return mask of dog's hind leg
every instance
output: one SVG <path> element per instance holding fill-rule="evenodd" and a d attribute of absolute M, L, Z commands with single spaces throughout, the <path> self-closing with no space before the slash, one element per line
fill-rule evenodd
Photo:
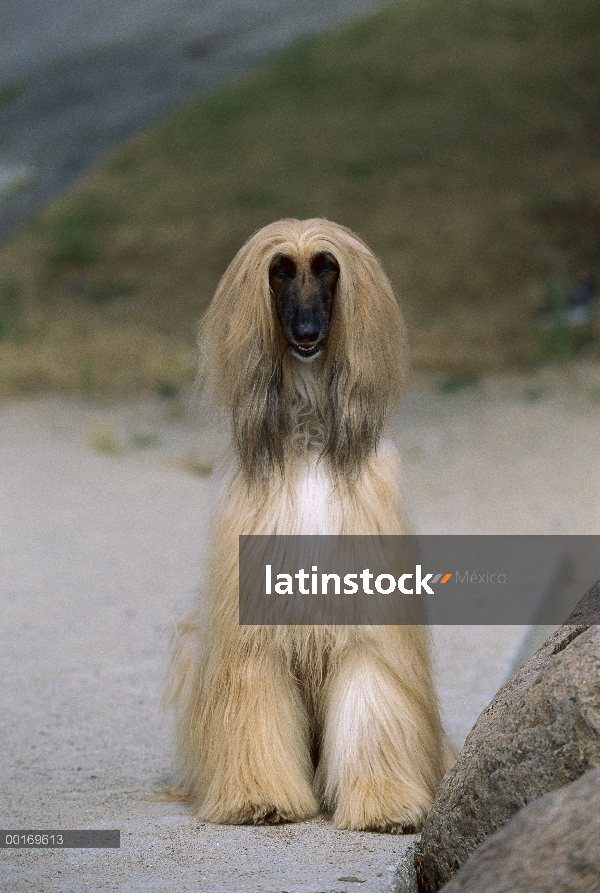
<path fill-rule="evenodd" d="M 196 742 L 195 762 L 200 765 L 203 781 L 192 798 L 201 817 L 214 822 L 268 824 L 307 819 L 319 811 L 312 789 L 313 768 L 310 756 L 308 718 L 294 679 L 279 654 L 263 645 L 256 648 L 239 646 L 225 653 L 211 654 L 199 697 L 201 705 L 196 714 L 192 736 Z"/>
<path fill-rule="evenodd" d="M 415 832 L 424 821 L 444 772 L 443 738 L 425 648 L 425 632 L 418 627 L 387 628 L 380 641 L 357 643 L 340 658 L 325 686 L 323 707 L 324 723 L 321 758 L 317 773 L 317 779 L 324 806 L 334 812 L 333 821 L 338 828 L 406 833 Z"/>

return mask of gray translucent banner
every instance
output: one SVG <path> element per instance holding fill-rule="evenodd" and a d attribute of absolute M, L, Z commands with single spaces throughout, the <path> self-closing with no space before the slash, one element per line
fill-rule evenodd
<path fill-rule="evenodd" d="M 0 848 L 10 849 L 59 848 L 120 848 L 120 830 L 0 830 Z"/>
<path fill-rule="evenodd" d="M 448 624 L 453 625 L 558 625 L 564 622 L 583 595 L 600 577 L 600 536 L 241 536 L 239 542 L 239 622 L 245 625 L 324 625 Z M 590 616 L 587 622 L 598 622 L 597 616 Z"/>

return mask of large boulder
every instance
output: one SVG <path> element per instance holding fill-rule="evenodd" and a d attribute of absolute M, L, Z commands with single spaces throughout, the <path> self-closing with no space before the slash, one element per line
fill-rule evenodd
<path fill-rule="evenodd" d="M 551 635 L 535 655 L 506 683 L 476 722 L 457 761 L 446 774 L 424 827 L 416 862 L 421 889 L 434 893 L 450 880 L 478 846 L 507 822 L 524 806 L 578 778 L 590 768 L 600 767 L 600 626 L 600 580 L 586 594 L 563 626 Z"/>
<path fill-rule="evenodd" d="M 537 800 L 523 809 L 476 850 L 450 882 L 443 889 L 443 893 L 545 893 L 589 893 L 600 890 L 600 768 L 589 771 L 577 780 Z"/>

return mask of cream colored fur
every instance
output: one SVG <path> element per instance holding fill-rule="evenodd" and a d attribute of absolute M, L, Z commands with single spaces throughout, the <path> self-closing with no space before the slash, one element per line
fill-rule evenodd
<path fill-rule="evenodd" d="M 230 823 L 268 823 L 303 820 L 326 808 L 339 828 L 398 832 L 418 829 L 424 820 L 445 769 L 446 754 L 430 669 L 426 628 L 418 626 L 240 626 L 238 622 L 238 537 L 242 534 L 408 534 L 401 495 L 400 464 L 394 446 L 380 437 L 387 409 L 402 380 L 406 352 L 402 319 L 387 279 L 370 250 L 350 231 L 324 220 L 286 220 L 264 228 L 243 247 L 223 277 L 201 331 L 205 393 L 230 425 L 232 449 L 214 528 L 208 580 L 195 613 L 178 626 L 169 693 L 176 711 L 178 793 L 206 820 Z M 333 253 L 341 269 L 325 352 L 311 363 L 301 360 L 287 350 L 268 285 L 269 265 L 278 252 L 302 260 L 323 249 Z"/>

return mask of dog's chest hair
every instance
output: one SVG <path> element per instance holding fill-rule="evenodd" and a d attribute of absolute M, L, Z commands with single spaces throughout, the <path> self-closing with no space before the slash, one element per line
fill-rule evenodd
<path fill-rule="evenodd" d="M 329 535 L 337 532 L 335 523 L 336 507 L 336 500 L 332 494 L 332 485 L 331 478 L 324 464 L 312 460 L 298 467 L 297 472 L 297 489 L 296 516 L 293 523 L 296 528 L 293 532 L 299 535 Z"/>
<path fill-rule="evenodd" d="M 336 477 L 323 451 L 324 418 L 326 402 L 322 387 L 322 368 L 318 361 L 308 363 L 291 361 L 284 371 L 284 396 L 291 411 L 292 430 L 296 438 L 287 451 L 285 469 L 276 469 L 268 483 L 268 487 L 260 498 L 248 487 L 243 477 L 233 472 L 223 510 L 224 528 L 233 528 L 246 535 L 320 535 L 402 533 L 404 528 L 399 487 L 399 466 L 397 453 L 392 445 L 381 439 L 358 476 L 351 484 Z"/>
<path fill-rule="evenodd" d="M 289 357 L 288 363 L 284 367 L 284 396 L 291 416 L 291 445 L 294 453 L 300 456 L 315 448 L 322 448 L 325 441 L 325 421 L 324 398 L 320 376 L 322 372 L 322 357 L 308 362 Z"/>
<path fill-rule="evenodd" d="M 326 462 L 317 460 L 324 441 L 324 422 L 320 387 L 321 359 L 310 362 L 293 360 L 284 371 L 288 403 L 292 414 L 292 445 L 296 459 L 293 463 L 293 471 L 286 482 L 294 488 L 294 493 L 279 490 L 273 495 L 275 504 L 273 508 L 279 516 L 279 524 L 295 528 L 285 532 L 301 535 L 328 535 L 336 532 L 335 515 L 336 502 L 331 477 Z M 293 499 L 294 511 L 289 513 L 290 498 Z"/>

